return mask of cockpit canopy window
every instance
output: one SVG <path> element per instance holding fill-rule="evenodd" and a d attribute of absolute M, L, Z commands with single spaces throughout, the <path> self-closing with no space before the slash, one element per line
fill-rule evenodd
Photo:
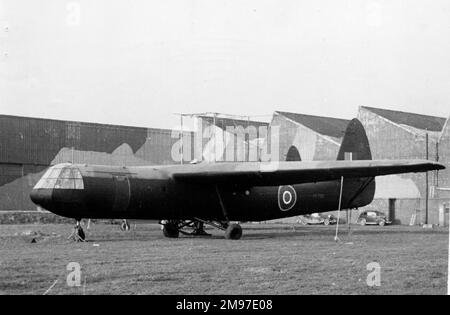
<path fill-rule="evenodd" d="M 33 189 L 84 189 L 84 185 L 83 181 L 82 176 L 78 168 L 69 164 L 61 164 L 49 168 L 43 176 L 38 182 Z"/>

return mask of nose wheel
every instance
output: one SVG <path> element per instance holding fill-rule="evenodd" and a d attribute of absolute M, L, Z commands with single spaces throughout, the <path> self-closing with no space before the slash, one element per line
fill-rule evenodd
<path fill-rule="evenodd" d="M 68 238 L 76 242 L 85 242 L 85 234 L 83 229 L 81 226 L 81 220 L 77 220 L 72 233 Z"/>
<path fill-rule="evenodd" d="M 123 220 L 120 227 L 122 231 L 129 231 L 130 229 L 130 225 L 126 219 L 123 219 Z"/>

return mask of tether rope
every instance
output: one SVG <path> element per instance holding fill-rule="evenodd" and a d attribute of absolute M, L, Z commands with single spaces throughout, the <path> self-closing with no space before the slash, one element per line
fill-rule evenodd
<path fill-rule="evenodd" d="M 338 214 L 335 237 L 334 239 L 336 242 L 339 241 L 338 234 L 339 227 L 340 215 L 341 208 L 342 202 L 343 184 L 344 177 L 342 176 L 341 175 L 340 190 L 339 201 Z"/>

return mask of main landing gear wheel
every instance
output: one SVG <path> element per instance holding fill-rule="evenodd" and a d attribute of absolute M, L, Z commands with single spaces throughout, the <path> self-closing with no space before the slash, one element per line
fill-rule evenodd
<path fill-rule="evenodd" d="M 206 233 L 204 229 L 204 225 L 210 225 L 218 229 L 225 231 L 225 238 L 228 239 L 237 240 L 241 238 L 242 234 L 242 229 L 240 225 L 236 223 L 223 222 L 219 221 L 207 221 L 197 218 L 193 218 L 195 219 L 185 221 L 179 220 L 160 220 L 159 222 L 162 226 L 163 234 L 165 237 L 172 238 L 178 238 L 180 234 L 191 236 L 211 236 L 211 234 Z M 192 230 L 189 232 L 186 230 Z"/>
<path fill-rule="evenodd" d="M 233 223 L 228 226 L 225 232 L 225 237 L 226 239 L 237 240 L 241 238 L 242 234 L 242 229 L 240 225 L 238 224 Z"/>
<path fill-rule="evenodd" d="M 178 238 L 179 236 L 179 230 L 177 225 L 173 223 L 165 223 L 163 227 L 163 233 L 165 237 L 172 238 Z"/>

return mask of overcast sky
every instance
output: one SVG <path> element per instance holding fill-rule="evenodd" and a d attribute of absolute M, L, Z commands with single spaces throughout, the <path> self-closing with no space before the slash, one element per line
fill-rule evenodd
<path fill-rule="evenodd" d="M 355 117 L 359 105 L 372 106 L 442 116 L 450 116 L 450 0 L 363 1 L 359 0 L 271 1 L 175 0 L 171 1 L 125 0 L 87 0 L 73 1 L 51 0 L 0 0 L 0 114 L 8 114 L 151 127 L 172 128 L 179 121 L 172 113 L 210 111 L 244 115 L 270 115 L 276 110 L 346 118 Z"/>

